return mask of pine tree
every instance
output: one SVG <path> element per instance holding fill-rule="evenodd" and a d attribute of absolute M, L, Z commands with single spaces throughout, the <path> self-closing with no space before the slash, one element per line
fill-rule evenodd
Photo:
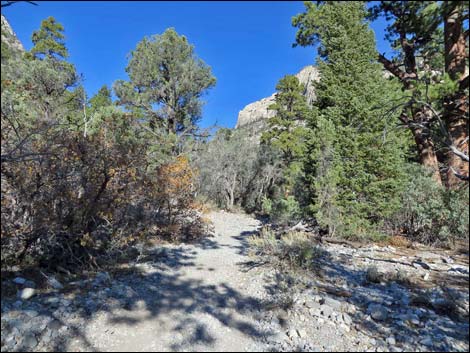
<path fill-rule="evenodd" d="M 181 36 L 172 27 L 160 35 L 155 35 L 149 38 L 145 37 L 131 54 L 126 70 L 130 77 L 130 81 L 117 81 L 113 87 L 121 104 L 145 117 L 152 130 L 164 130 L 169 134 L 176 134 L 184 130 L 194 128 L 196 121 L 200 118 L 202 105 L 201 97 L 204 92 L 215 85 L 215 79 L 212 75 L 211 68 L 195 55 L 194 46 L 189 43 L 185 36 Z"/>
<path fill-rule="evenodd" d="M 407 94 L 399 120 L 412 131 L 421 164 L 432 170 L 435 181 L 439 184 L 445 181 L 447 187 L 452 189 L 460 187 L 462 179 L 468 181 L 468 131 L 469 127 L 468 92 L 469 87 L 468 64 L 468 45 L 469 35 L 468 26 L 469 4 L 461 1 L 434 1 L 430 2 L 416 1 L 381 1 L 372 3 L 369 9 L 371 19 L 381 16 L 389 20 L 385 37 L 396 50 L 394 56 L 388 58 L 382 53 L 378 57 L 384 68 L 400 82 L 403 89 Z M 438 120 L 436 115 L 440 115 L 444 123 L 440 126 L 436 126 Z"/>
<path fill-rule="evenodd" d="M 97 93 L 89 100 L 90 108 L 90 113 L 91 113 L 95 112 L 101 108 L 113 105 L 112 104 L 111 91 L 107 86 L 108 85 L 103 85 Z"/>
<path fill-rule="evenodd" d="M 45 58 L 43 57 L 53 58 L 59 60 L 65 60 L 68 56 L 68 52 L 64 41 L 65 37 L 63 33 L 64 29 L 62 25 L 56 21 L 54 17 L 49 17 L 42 21 L 40 29 L 34 32 L 32 36 L 32 41 L 34 45 L 30 52 L 35 58 Z"/>
<path fill-rule="evenodd" d="M 261 141 L 275 152 L 279 154 L 284 172 L 282 178 L 273 189 L 271 193 L 272 205 L 271 215 L 276 221 L 285 223 L 300 215 L 300 209 L 305 198 L 305 193 L 303 189 L 303 176 L 302 163 L 305 153 L 308 130 L 305 125 L 310 113 L 310 108 L 303 93 L 304 87 L 295 76 L 287 75 L 279 81 L 276 87 L 275 103 L 268 107 L 277 113 L 268 120 L 268 130 L 262 134 Z"/>
<path fill-rule="evenodd" d="M 330 2 L 321 4 L 306 3 L 307 11 L 293 18 L 293 24 L 298 27 L 297 43 L 303 45 L 318 44 L 320 81 L 316 86 L 317 103 L 308 125 L 313 131 L 304 168 L 309 172 L 310 184 L 313 194 L 312 206 L 320 220 L 331 231 L 336 228 L 345 236 L 369 236 L 377 229 L 383 219 L 398 208 L 400 186 L 403 173 L 403 138 L 384 118 L 386 102 L 390 92 L 394 89 L 383 76 L 380 66 L 376 61 L 377 56 L 374 35 L 365 20 L 366 13 L 363 2 Z M 326 201 L 335 211 L 326 217 L 322 206 Z"/>
<path fill-rule="evenodd" d="M 262 141 L 270 144 L 281 151 L 283 156 L 284 161 L 287 166 L 294 162 L 302 159 L 304 152 L 306 131 L 305 124 L 310 110 L 307 104 L 305 96 L 303 96 L 304 87 L 295 76 L 287 75 L 279 81 L 276 87 L 275 103 L 271 105 L 268 109 L 276 111 L 276 115 L 272 117 L 268 120 L 268 130 L 262 134 Z"/>

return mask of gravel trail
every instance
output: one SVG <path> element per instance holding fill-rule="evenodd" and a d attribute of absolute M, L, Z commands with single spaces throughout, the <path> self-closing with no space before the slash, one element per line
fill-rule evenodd
<path fill-rule="evenodd" d="M 322 244 L 314 261 L 314 272 L 297 273 L 281 268 L 277 271 L 248 256 L 248 238 L 262 225 L 250 216 L 223 212 L 214 212 L 208 215 L 214 226 L 214 236 L 190 245 L 159 245 L 145 251 L 137 263 L 131 264 L 128 270 L 112 276 L 105 272 L 75 282 L 65 283 L 65 288 L 43 292 L 29 288 L 31 281 L 20 278 L 2 280 L 2 286 L 12 286 L 22 293 L 29 289 L 33 296 L 20 300 L 15 296 L 1 299 L 1 351 L 290 351 L 453 351 L 468 352 L 469 322 L 468 253 L 397 248 L 386 246 L 371 245 L 357 248 L 342 244 Z"/>
<path fill-rule="evenodd" d="M 271 335 L 258 329 L 257 316 L 265 290 L 260 280 L 251 278 L 253 272 L 243 271 L 243 262 L 248 261 L 246 254 L 247 246 L 247 238 L 260 224 L 248 216 L 217 212 L 209 215 L 215 227 L 215 236 L 195 245 L 169 246 L 164 247 L 164 251 L 159 251 L 154 263 L 146 261 L 140 268 L 142 276 L 129 279 L 122 280 L 123 291 L 128 290 L 129 302 L 123 307 L 117 304 L 115 309 L 102 311 L 89 322 L 84 333 L 89 345 L 100 351 L 235 351 L 258 350 L 256 338 Z M 76 340 L 77 347 L 72 343 L 70 349 L 80 349 L 84 340 Z"/>

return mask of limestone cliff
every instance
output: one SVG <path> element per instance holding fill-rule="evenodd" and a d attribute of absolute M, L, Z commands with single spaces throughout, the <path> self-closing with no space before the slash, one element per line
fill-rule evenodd
<path fill-rule="evenodd" d="M 249 104 L 245 108 L 239 112 L 236 128 L 245 127 L 249 125 L 251 126 L 256 123 L 256 125 L 263 125 L 262 122 L 273 116 L 275 112 L 267 108 L 274 103 L 275 93 L 270 96 Z M 307 101 L 310 105 L 315 99 L 315 95 L 313 83 L 319 79 L 319 73 L 317 68 L 313 66 L 307 66 L 295 75 L 301 83 L 305 85 L 305 90 L 304 94 L 307 99 Z"/>
<path fill-rule="evenodd" d="M 23 52 L 25 51 L 23 46 L 12 29 L 9 23 L 2 13 L 1 18 L 1 40 L 2 46 L 6 45 L 7 47 L 13 51 L 19 52 Z M 3 49 L 2 52 L 3 54 Z"/>

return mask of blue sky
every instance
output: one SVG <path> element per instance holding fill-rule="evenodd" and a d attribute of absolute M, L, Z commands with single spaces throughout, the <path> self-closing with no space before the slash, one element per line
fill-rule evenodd
<path fill-rule="evenodd" d="M 315 48 L 292 48 L 296 31 L 291 25 L 291 18 L 304 10 L 303 2 L 291 1 L 254 1 L 186 2 L 182 1 L 160 2 L 141 2 L 137 1 L 121 2 L 104 1 L 82 2 L 77 1 L 49 2 L 44 1 L 35 6 L 25 3 L 17 3 L 2 10 L 25 48 L 31 49 L 31 33 L 39 28 L 41 20 L 53 15 L 65 28 L 66 42 L 70 55 L 70 60 L 84 76 L 84 85 L 89 95 L 93 95 L 104 84 L 111 85 L 116 79 L 127 79 L 125 68 L 127 64 L 127 55 L 145 35 L 160 34 L 168 27 L 174 27 L 179 34 L 184 34 L 195 47 L 197 55 L 212 67 L 213 72 L 217 79 L 217 85 L 205 96 L 206 104 L 200 126 L 206 127 L 216 123 L 221 126 L 234 127 L 239 111 L 247 104 L 268 96 L 274 92 L 277 81 L 286 74 L 294 74 L 307 65 L 314 64 L 316 55 Z M 379 21 L 373 24 L 380 52 L 389 52 L 389 45 L 383 41 L 383 22 Z"/>

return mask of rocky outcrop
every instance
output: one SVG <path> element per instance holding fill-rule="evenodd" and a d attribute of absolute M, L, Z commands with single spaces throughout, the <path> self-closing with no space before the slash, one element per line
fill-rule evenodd
<path fill-rule="evenodd" d="M 246 127 L 247 125 L 251 125 L 257 122 L 265 121 L 271 117 L 274 116 L 275 112 L 268 109 L 270 105 L 274 103 L 275 98 L 275 94 L 247 105 L 244 109 L 239 112 L 236 128 Z M 307 66 L 295 75 L 305 87 L 304 95 L 305 95 L 309 104 L 312 104 L 315 99 L 315 91 L 313 83 L 319 79 L 319 72 L 317 68 L 313 66 Z"/>
<path fill-rule="evenodd" d="M 6 45 L 7 46 L 11 49 L 15 51 L 25 52 L 23 51 L 25 51 L 23 46 L 12 29 L 9 23 L 6 18 L 2 15 L 1 16 L 1 39 L 2 45 Z"/>

